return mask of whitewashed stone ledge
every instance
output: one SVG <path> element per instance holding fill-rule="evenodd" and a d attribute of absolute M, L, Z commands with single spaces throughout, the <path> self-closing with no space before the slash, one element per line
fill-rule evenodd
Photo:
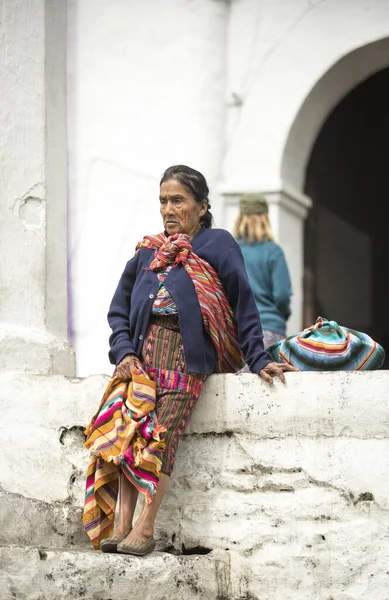
<path fill-rule="evenodd" d="M 4 569 L 0 573 L 0 600 L 130 600 L 217 600 L 227 600 L 231 598 L 247 599 L 256 598 L 247 593 L 247 583 L 244 579 L 236 581 L 231 570 L 231 559 L 228 553 L 217 551 L 206 556 L 177 557 L 164 553 L 157 553 L 141 559 L 119 555 L 106 555 L 89 551 L 38 550 L 33 548 L 0 548 L 0 563 Z"/>
<path fill-rule="evenodd" d="M 223 432 L 230 431 L 254 434 L 259 439 L 303 436 L 312 438 L 345 436 L 364 439 L 389 437 L 389 371 L 368 372 L 343 372 L 331 373 L 311 372 L 287 374 L 287 385 L 278 381 L 271 387 L 253 375 L 214 375 L 207 381 L 198 405 L 198 409 L 189 427 L 191 433 Z"/>
<path fill-rule="evenodd" d="M 207 382 L 188 431 L 181 444 L 172 483 L 160 513 L 157 535 L 160 548 L 176 553 L 199 547 L 213 551 L 199 558 L 207 568 L 217 554 L 234 561 L 234 583 L 226 596 L 211 586 L 198 598 L 281 600 L 331 600 L 388 600 L 389 576 L 389 371 L 366 373 L 294 373 L 287 376 L 287 385 L 277 382 L 271 389 L 254 375 L 212 376 Z M 71 567 L 75 559 L 65 548 L 89 548 L 80 524 L 87 453 L 82 446 L 82 428 L 96 409 L 108 379 L 104 376 L 76 379 L 0 373 L 0 413 L 3 426 L 0 430 L 0 485 L 3 489 L 0 501 L 0 545 L 9 559 L 6 563 L 11 569 L 7 581 L 13 581 L 19 550 L 8 545 L 34 546 Z M 146 560 L 168 561 L 166 586 L 158 598 L 193 598 L 170 589 L 170 573 L 175 573 L 176 565 L 191 558 L 162 554 Z M 98 553 L 78 553 L 77 558 L 93 572 L 95 565 L 117 565 L 115 557 L 104 558 Z M 105 600 L 120 598 L 105 587 L 90 598 Z M 28 555 L 42 575 L 42 563 L 30 549 Z M 239 591 L 243 579 L 248 584 Z"/>

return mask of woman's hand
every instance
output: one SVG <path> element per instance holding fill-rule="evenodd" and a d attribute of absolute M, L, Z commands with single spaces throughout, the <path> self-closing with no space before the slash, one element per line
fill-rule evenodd
<path fill-rule="evenodd" d="M 259 376 L 271 385 L 273 384 L 273 380 L 272 376 L 276 376 L 280 378 L 280 380 L 284 383 L 286 382 L 284 374 L 285 371 L 297 371 L 299 370 L 295 367 L 286 363 L 269 362 L 260 372 Z"/>
<path fill-rule="evenodd" d="M 116 375 L 123 381 L 130 381 L 132 377 L 131 373 L 134 367 L 139 365 L 139 361 L 136 355 L 130 354 L 125 356 L 122 360 L 117 366 L 116 371 Z"/>

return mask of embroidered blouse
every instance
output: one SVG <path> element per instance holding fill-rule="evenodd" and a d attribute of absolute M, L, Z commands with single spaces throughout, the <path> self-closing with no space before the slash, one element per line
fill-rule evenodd
<path fill-rule="evenodd" d="M 157 273 L 158 280 L 159 284 L 159 289 L 154 301 L 152 308 L 152 314 L 167 315 L 174 315 L 178 314 L 177 308 L 173 299 L 171 295 L 168 290 L 164 286 L 164 282 L 168 274 L 172 268 L 172 264 L 165 269 Z"/>

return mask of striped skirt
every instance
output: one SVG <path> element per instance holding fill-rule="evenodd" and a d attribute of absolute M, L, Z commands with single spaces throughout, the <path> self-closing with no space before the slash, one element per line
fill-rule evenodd
<path fill-rule="evenodd" d="M 166 445 L 161 469 L 162 473 L 170 476 L 172 472 L 180 439 L 188 424 L 207 376 L 202 374 L 188 374 L 177 315 L 164 316 L 152 315 L 143 346 L 141 359 L 143 368 L 148 375 L 153 374 L 156 385 L 157 401 L 155 406 L 159 425 L 166 427 L 165 440 Z"/>

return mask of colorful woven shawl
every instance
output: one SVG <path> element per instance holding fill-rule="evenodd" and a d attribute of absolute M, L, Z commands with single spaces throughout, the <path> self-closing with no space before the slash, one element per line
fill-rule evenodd
<path fill-rule="evenodd" d="M 366 334 L 343 326 L 339 326 L 336 322 L 319 317 L 314 325 L 295 335 L 287 338 L 270 346 L 266 349 L 276 362 L 286 362 L 302 370 L 323 371 L 356 370 L 378 369 L 384 362 L 385 353 L 382 347 Z"/>
<path fill-rule="evenodd" d="M 222 284 L 215 269 L 206 261 L 194 253 L 188 236 L 184 234 L 177 234 L 167 237 L 162 233 L 154 236 L 147 236 L 137 245 L 136 249 L 143 248 L 155 249 L 155 256 L 148 269 L 157 271 L 171 265 L 176 266 L 182 264 L 193 282 L 198 299 L 205 329 L 210 336 L 218 357 L 216 372 L 236 372 L 246 365 L 238 343 L 236 325 L 232 309 L 228 301 Z"/>
<path fill-rule="evenodd" d="M 151 502 L 158 485 L 165 443 L 159 435 L 167 430 L 158 424 L 155 412 L 156 384 L 140 368 L 132 370 L 132 379 L 130 383 L 121 381 L 116 375 L 112 378 L 106 389 L 98 410 L 85 432 L 87 437 L 85 445 L 90 451 L 90 457 L 87 474 L 83 521 L 84 527 L 94 547 L 98 548 L 101 541 L 112 533 L 118 492 L 118 482 L 121 470 L 136 488 L 145 494 L 146 502 Z"/>

